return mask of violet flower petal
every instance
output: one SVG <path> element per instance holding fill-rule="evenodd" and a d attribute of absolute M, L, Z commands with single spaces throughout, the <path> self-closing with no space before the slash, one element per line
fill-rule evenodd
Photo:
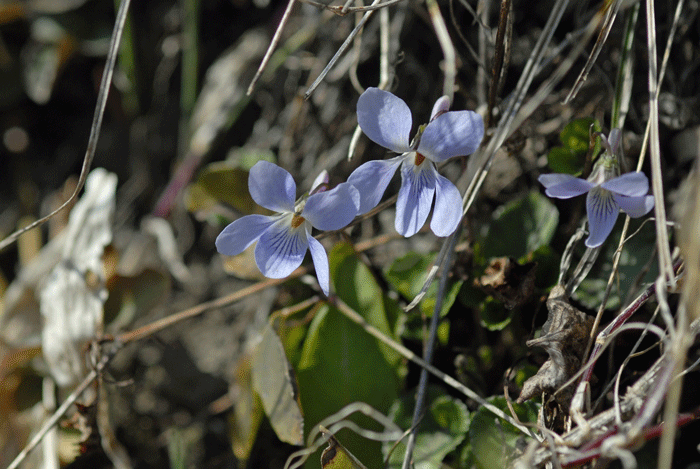
<path fill-rule="evenodd" d="M 648 195 L 637 197 L 630 197 L 612 193 L 615 201 L 623 211 L 633 218 L 641 217 L 653 209 L 654 205 L 654 199 L 652 195 Z"/>
<path fill-rule="evenodd" d="M 391 93 L 377 88 L 370 87 L 359 97 L 357 105 L 357 113 L 358 123 L 364 133 L 374 142 L 397 153 L 403 153 L 410 150 L 409 143 L 412 120 L 411 112 L 405 102 Z"/>
<path fill-rule="evenodd" d="M 449 111 L 450 101 L 448 96 L 441 96 L 435 103 L 431 112 L 431 121 L 435 119 L 437 115 Z"/>
<path fill-rule="evenodd" d="M 346 181 L 356 188 L 360 197 L 357 215 L 362 215 L 377 206 L 399 165 L 404 159 L 400 156 L 386 160 L 373 160 L 363 164 L 353 171 L 353 172 Z"/>
<path fill-rule="evenodd" d="M 280 219 L 280 216 L 248 215 L 236 220 L 225 227 L 217 237 L 215 243 L 217 250 L 222 254 L 231 256 L 239 254 L 242 252 L 254 242 L 276 221 Z"/>
<path fill-rule="evenodd" d="M 276 165 L 266 161 L 258 161 L 251 169 L 249 175 L 249 191 L 251 196 L 256 203 L 270 210 L 277 212 L 292 212 L 294 209 L 294 205 L 296 193 L 296 185 L 291 175 L 284 169 Z"/>
<path fill-rule="evenodd" d="M 602 183 L 601 187 L 624 196 L 637 197 L 648 194 L 649 186 L 648 180 L 645 174 L 641 172 L 630 172 Z"/>
<path fill-rule="evenodd" d="M 597 186 L 588 193 L 586 201 L 586 206 L 588 217 L 590 234 L 584 243 L 588 247 L 593 248 L 601 245 L 612 231 L 619 213 L 619 206 L 616 204 L 612 193 Z"/>
<path fill-rule="evenodd" d="M 255 249 L 255 255 L 256 263 L 263 275 L 269 278 L 282 278 L 287 276 L 301 264 L 308 248 L 307 236 L 303 228 L 292 229 L 290 223 L 293 215 L 289 214 L 274 224 L 262 234 Z"/>
<path fill-rule="evenodd" d="M 329 294 L 329 263 L 327 255 L 321 243 L 314 238 L 307 231 L 307 238 L 318 281 L 323 292 L 327 297 Z"/>
<path fill-rule="evenodd" d="M 310 193 L 314 193 L 323 192 L 328 189 L 323 187 L 319 188 L 322 184 L 329 184 L 329 176 L 328 171 L 324 169 L 315 179 L 312 184 L 310 189 Z"/>
<path fill-rule="evenodd" d="M 484 126 L 482 116 L 472 111 L 452 111 L 440 115 L 427 125 L 420 139 L 417 151 L 434 162 L 440 162 L 456 156 L 464 156 L 473 153 L 479 146 L 482 140 L 484 132 Z"/>
<path fill-rule="evenodd" d="M 550 197 L 565 199 L 574 197 L 585 193 L 592 189 L 596 185 L 588 181 L 566 174 L 553 173 L 551 174 L 543 174 L 538 177 L 538 181 L 544 186 L 546 195 Z"/>
<path fill-rule="evenodd" d="M 462 198 L 460 192 L 452 182 L 435 171 L 435 201 L 432 218 L 430 225 L 431 229 L 436 236 L 443 237 L 449 236 L 457 229 L 462 217 Z"/>
<path fill-rule="evenodd" d="M 314 194 L 308 197 L 304 208 L 301 214 L 310 224 L 316 228 L 324 231 L 341 229 L 348 225 L 355 217 L 360 203 L 360 197 L 358 191 L 352 184 L 346 183 L 342 183 L 331 190 Z"/>
<path fill-rule="evenodd" d="M 405 160 L 401 167 L 402 183 L 397 199 L 395 225 L 397 232 L 406 237 L 414 235 L 425 223 L 430 211 L 435 191 L 435 177 L 436 171 L 429 161 L 424 161 L 422 167 L 416 167 L 411 161 Z"/>

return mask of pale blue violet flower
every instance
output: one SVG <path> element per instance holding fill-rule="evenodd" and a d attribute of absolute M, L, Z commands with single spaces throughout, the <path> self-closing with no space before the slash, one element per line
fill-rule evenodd
<path fill-rule="evenodd" d="M 545 193 L 550 197 L 566 199 L 587 193 L 586 204 L 590 233 L 585 242 L 586 246 L 592 248 L 600 246 L 612 231 L 618 216 L 620 209 L 633 218 L 641 217 L 654 208 L 654 197 L 648 194 L 649 184 L 646 175 L 640 172 L 632 172 L 620 175 L 617 153 L 620 137 L 620 129 L 612 129 L 609 139 L 602 137 L 603 143 L 606 150 L 597 161 L 589 178 L 586 180 L 566 174 L 546 174 L 539 176 L 538 180 L 546 188 Z"/>
<path fill-rule="evenodd" d="M 269 278 L 284 278 L 300 266 L 308 248 L 311 254 L 319 284 L 325 294 L 329 295 L 329 266 L 327 254 L 319 241 L 311 236 L 312 227 L 322 230 L 338 230 L 348 225 L 356 215 L 359 205 L 359 194 L 355 187 L 347 183 L 340 184 L 333 189 L 326 191 L 327 175 L 317 178 L 310 194 L 295 201 L 296 185 L 291 175 L 279 166 L 265 161 L 259 161 L 251 169 L 249 175 L 249 190 L 254 202 L 277 213 L 271 216 L 257 215 L 247 215 L 229 224 L 216 238 L 216 248 L 220 253 L 231 256 L 239 254 L 256 241 L 255 254 L 256 263 L 263 275 Z"/>
<path fill-rule="evenodd" d="M 480 115 L 471 111 L 448 111 L 450 103 L 446 96 L 439 99 L 433 107 L 430 123 L 420 128 L 413 144 L 409 143 L 413 115 L 405 102 L 391 93 L 375 88 L 368 88 L 360 97 L 357 104 L 358 123 L 364 133 L 374 142 L 401 155 L 390 159 L 369 161 L 356 169 L 347 180 L 358 189 L 360 196 L 360 206 L 358 214 L 366 213 L 378 204 L 397 168 L 401 166 L 402 183 L 397 199 L 395 226 L 397 232 L 406 237 L 412 236 L 423 226 L 429 214 L 434 198 L 435 204 L 430 227 L 437 236 L 447 236 L 454 232 L 460 222 L 462 213 L 462 198 L 454 184 L 437 172 L 435 164 L 456 156 L 469 155 L 477 149 L 483 137 L 484 129 L 483 121 Z"/>

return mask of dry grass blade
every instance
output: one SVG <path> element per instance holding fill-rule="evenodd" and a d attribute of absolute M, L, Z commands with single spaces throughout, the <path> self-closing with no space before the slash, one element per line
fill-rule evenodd
<path fill-rule="evenodd" d="M 682 290 L 681 303 L 676 316 L 676 339 L 672 345 L 675 361 L 674 372 L 679 376 L 671 384 L 668 393 L 664 413 L 665 422 L 659 450 L 659 469 L 669 469 L 672 458 L 676 428 L 673 422 L 678 414 L 683 380 L 682 368 L 685 363 L 689 348 L 695 339 L 695 335 L 690 329 L 691 320 L 696 322 L 700 316 L 700 301 L 698 301 L 698 292 L 700 288 L 700 239 L 698 235 L 698 228 L 700 224 L 700 174 L 698 170 L 698 159 L 694 169 L 685 184 L 690 190 L 690 194 L 686 200 L 685 212 L 679 235 L 679 242 L 686 265 L 685 279 Z"/>
<path fill-rule="evenodd" d="M 647 42 L 649 62 L 648 66 L 649 88 L 650 151 L 652 172 L 652 187 L 655 201 L 654 212 L 656 220 L 656 228 L 659 263 L 659 268 L 666 281 L 671 282 L 675 286 L 667 226 L 662 176 L 659 135 L 659 111 L 658 104 L 659 88 L 657 62 L 656 33 L 656 24 L 653 0 L 647 0 L 646 4 L 647 24 Z"/>
<path fill-rule="evenodd" d="M 300 266 L 287 277 L 279 279 L 267 279 L 219 298 L 197 305 L 131 331 L 122 334 L 116 339 L 121 343 L 127 343 L 142 339 L 180 322 L 197 316 L 207 311 L 232 304 L 248 296 L 297 278 L 307 274 L 311 269 L 307 266 Z M 354 250 L 361 252 L 385 243 L 398 235 L 383 235 L 356 245 Z M 333 232 L 325 232 L 316 239 L 322 239 Z"/>
<path fill-rule="evenodd" d="M 563 103 L 568 103 L 575 97 L 585 81 L 602 49 L 606 41 L 615 19 L 618 11 L 622 3 L 622 0 L 614 0 L 612 4 L 610 2 L 606 2 L 604 7 L 606 11 L 605 17 L 599 20 L 599 24 L 602 23 L 598 37 L 589 57 L 570 92 L 565 99 Z M 596 15 L 599 16 L 601 12 Z"/>
<path fill-rule="evenodd" d="M 443 17 L 436 0 L 426 0 L 429 14 L 437 37 L 444 55 L 444 66 L 443 95 L 449 96 L 450 102 L 453 102 L 456 73 L 456 55 L 454 46 L 451 40 Z"/>
<path fill-rule="evenodd" d="M 594 34 L 597 28 L 596 22 L 592 20 L 588 24 L 583 32 L 583 36 L 575 43 L 573 48 L 567 57 L 561 61 L 558 67 L 549 77 L 545 82 L 541 84 L 537 91 L 527 103 L 520 108 L 511 125 L 513 129 L 517 129 L 542 103 L 551 94 L 555 87 L 567 74 Z"/>
<path fill-rule="evenodd" d="M 364 26 L 364 25 L 373 13 L 373 10 L 368 10 L 363 16 L 357 25 L 348 36 L 335 54 L 323 70 L 304 94 L 304 99 L 308 99 L 313 92 L 318 86 L 348 47 L 354 38 Z M 379 4 L 380 0 L 374 0 L 371 6 L 375 6 Z"/>
<path fill-rule="evenodd" d="M 609 335 L 627 321 L 655 292 L 655 285 L 651 285 L 635 299 L 632 303 L 616 316 L 614 320 L 605 327 L 601 332 L 597 334 L 596 342 L 588 362 L 586 365 L 586 370 L 583 377 L 583 381 L 590 381 L 593 371 L 593 366 L 602 353 L 603 346 L 607 341 Z"/>
<path fill-rule="evenodd" d="M 485 54 L 485 47 L 481 47 L 484 49 L 484 54 L 480 57 L 466 38 L 463 33 L 457 20 L 454 9 L 454 0 L 449 0 L 449 11 L 451 20 L 454 30 L 457 34 L 461 42 L 467 50 L 472 59 L 478 65 L 477 74 L 484 76 L 485 67 L 483 57 Z M 485 41 L 482 41 L 481 38 L 485 38 L 485 28 L 484 24 L 480 22 L 479 24 L 480 46 L 485 45 Z M 468 3 L 463 3 L 463 5 L 468 12 L 477 19 L 474 11 Z M 483 93 L 484 86 L 479 86 L 479 78 L 477 78 L 477 89 L 476 94 L 480 97 Z M 488 10 L 488 4 L 485 4 L 483 10 Z M 484 100 L 479 98 L 481 103 Z"/>
<path fill-rule="evenodd" d="M 569 2 L 568 0 L 557 0 L 539 37 L 527 61 L 512 97 L 505 109 L 496 129 L 487 146 L 473 155 L 470 160 L 463 178 L 469 183 L 463 197 L 463 215 L 468 211 L 475 199 L 478 192 L 484 181 L 497 150 L 502 146 L 507 137 L 515 131 L 517 126 L 514 122 L 516 116 L 522 105 L 528 90 L 544 58 L 546 47 L 550 43 L 555 30 L 559 23 Z"/>
<path fill-rule="evenodd" d="M 495 48 L 495 54 L 492 67 L 492 74 L 488 98 L 488 104 L 486 116 L 485 128 L 489 128 L 497 96 L 500 92 L 504 81 L 506 68 L 507 69 L 511 47 L 512 28 L 513 18 L 512 20 L 513 9 L 511 0 L 502 0 L 501 4 Z"/>
<path fill-rule="evenodd" d="M 256 84 L 267 65 L 280 39 L 281 34 L 288 20 L 292 10 L 295 4 L 296 0 L 289 0 L 280 23 L 277 28 L 263 59 L 247 90 L 247 95 L 252 94 Z"/>
<path fill-rule="evenodd" d="M 206 302 L 151 323 L 129 332 L 121 334 L 118 339 L 120 342 L 125 343 L 143 339 L 157 332 L 174 325 L 184 320 L 192 318 L 212 309 L 223 307 L 238 301 L 243 298 L 263 290 L 283 283 L 291 279 L 297 278 L 305 274 L 310 270 L 306 267 L 302 266 L 297 269 L 286 278 L 278 279 L 268 279 L 237 291 L 229 295 Z"/>
<path fill-rule="evenodd" d="M 330 11 L 339 16 L 344 16 L 350 13 L 378 10 L 401 2 L 405 0 L 389 0 L 385 2 L 374 5 L 354 7 L 350 7 L 346 5 L 338 6 L 327 5 L 322 3 L 311 0 L 300 0 L 302 3 L 306 3 L 310 5 Z"/>
<path fill-rule="evenodd" d="M 646 424 L 656 414 L 662 401 L 658 396 L 664 392 L 660 385 L 667 384 L 674 375 L 668 365 L 671 352 L 666 352 L 630 387 L 620 401 L 619 408 L 611 408 L 598 414 L 590 419 L 587 426 L 579 426 L 561 436 L 559 444 L 555 447 L 540 446 L 533 454 L 526 454 L 519 462 L 524 462 L 527 456 L 527 467 L 542 467 L 558 453 L 562 464 L 566 466 L 577 465 L 601 456 L 601 442 L 616 437 L 605 445 L 611 448 L 623 449 L 638 440 L 634 439 L 643 435 Z M 618 433 L 617 429 L 612 429 L 617 415 L 621 416 L 627 423 L 624 433 Z M 689 334 L 697 334 L 700 329 L 700 321 L 694 321 L 689 328 Z M 662 334 L 661 330 L 655 327 L 657 333 Z"/>
<path fill-rule="evenodd" d="M 393 75 L 390 71 L 389 59 L 390 47 L 390 34 L 389 11 L 383 8 L 380 12 L 380 80 L 377 88 L 386 90 L 391 81 Z M 362 133 L 361 128 L 357 125 L 350 142 L 348 150 L 348 160 L 351 160 L 354 154 L 357 143 Z"/>
<path fill-rule="evenodd" d="M 5 249 L 20 237 L 24 233 L 40 226 L 67 207 L 72 205 L 85 184 L 95 153 L 100 132 L 104 113 L 120 44 L 129 6 L 131 0 L 123 0 L 120 4 L 110 42 L 105 66 L 101 81 L 86 151 L 83 161 L 81 171 L 78 182 L 71 196 L 59 207 L 46 216 L 41 218 L 13 233 L 0 242 L 0 251 Z"/>
<path fill-rule="evenodd" d="M 632 46 L 634 42 L 635 28 L 637 24 L 639 9 L 639 2 L 629 10 L 625 28 L 625 33 L 622 46 L 620 61 L 621 65 L 618 71 L 616 82 L 616 87 L 610 126 L 612 128 L 623 128 L 629 108 L 632 92 L 634 62 L 632 58 Z"/>
<path fill-rule="evenodd" d="M 630 217 L 626 215 L 618 246 L 613 256 L 613 260 L 611 270 L 603 297 L 598 309 L 586 348 L 584 353 L 584 357 L 588 355 L 598 331 L 599 326 L 611 292 L 614 284 L 614 280 L 618 273 L 618 269 L 623 248 L 626 241 L 626 234 L 628 230 L 630 221 Z"/>
<path fill-rule="evenodd" d="M 432 317 L 430 323 L 429 335 L 424 347 L 424 361 L 429 365 L 432 361 L 432 356 L 436 341 L 438 321 L 442 307 L 442 302 L 445 296 L 447 281 L 448 276 L 446 270 L 452 263 L 456 241 L 462 231 L 458 228 L 443 244 L 443 248 L 446 252 L 445 259 L 443 263 L 444 270 L 439 283 L 437 295 Z M 416 402 L 412 419 L 411 430 L 407 441 L 405 454 L 402 466 L 404 469 L 408 469 L 413 458 L 413 452 L 415 448 L 418 429 L 424 412 L 424 408 L 428 384 L 428 372 L 424 367 L 421 371 L 418 388 L 416 395 Z"/>

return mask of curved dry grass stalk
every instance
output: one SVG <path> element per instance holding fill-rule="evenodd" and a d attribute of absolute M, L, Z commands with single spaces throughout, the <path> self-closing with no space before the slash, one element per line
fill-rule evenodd
<path fill-rule="evenodd" d="M 24 233 L 42 225 L 57 214 L 73 204 L 86 181 L 94 158 L 110 87 L 129 6 L 131 0 L 123 0 L 119 6 L 110 42 L 105 65 L 99 88 L 98 96 L 85 155 L 83 161 L 79 178 L 72 195 L 59 207 L 49 214 L 18 230 L 8 236 L 0 242 L 0 252 L 13 243 Z"/>
<path fill-rule="evenodd" d="M 347 405 L 335 413 L 322 420 L 308 435 L 306 447 L 291 454 L 286 461 L 284 469 L 296 469 L 302 466 L 312 454 L 316 452 L 329 438 L 328 434 L 332 435 L 343 429 L 348 429 L 369 440 L 389 442 L 400 439 L 404 433 L 391 419 L 364 402 L 354 402 Z M 369 430 L 361 427 L 354 422 L 346 419 L 354 413 L 360 413 L 374 420 L 384 427 L 384 431 L 380 432 Z"/>

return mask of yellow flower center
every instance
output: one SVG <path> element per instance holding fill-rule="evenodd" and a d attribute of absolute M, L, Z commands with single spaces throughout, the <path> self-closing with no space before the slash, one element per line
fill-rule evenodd
<path fill-rule="evenodd" d="M 416 153 L 416 154 L 414 162 L 415 166 L 420 166 L 418 165 L 422 164 L 425 159 L 425 156 L 417 152 Z"/>
<path fill-rule="evenodd" d="M 295 229 L 299 227 L 305 220 L 304 217 L 303 217 L 298 214 L 294 214 L 294 215 L 291 222 L 291 227 Z"/>

